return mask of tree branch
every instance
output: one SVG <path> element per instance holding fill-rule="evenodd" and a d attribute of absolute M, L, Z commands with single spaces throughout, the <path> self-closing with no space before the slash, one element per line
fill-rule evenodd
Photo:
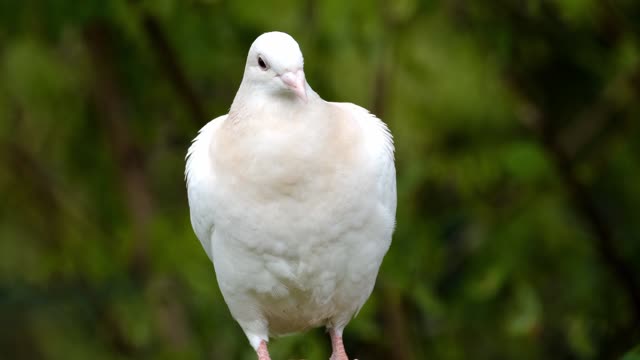
<path fill-rule="evenodd" d="M 172 46 L 163 28 L 158 19 L 147 11 L 141 9 L 140 17 L 140 21 L 147 39 L 159 64 L 164 71 L 176 94 L 180 98 L 188 112 L 190 113 L 192 123 L 199 127 L 209 119 L 205 112 L 204 107 L 194 88 L 188 79 L 186 72 L 180 62 L 178 55 Z M 129 3 L 134 6 L 139 2 L 136 0 L 130 0 Z"/>
<path fill-rule="evenodd" d="M 129 262 L 129 271 L 140 284 L 148 285 L 148 256 L 149 224 L 153 216 L 152 195 L 149 189 L 146 165 L 142 151 L 130 136 L 128 113 L 121 86 L 118 82 L 118 75 L 112 57 L 114 47 L 112 43 L 113 33 L 107 23 L 98 22 L 88 26 L 84 32 L 85 43 L 95 70 L 95 100 L 101 114 L 101 118 L 105 132 L 118 168 L 121 181 L 133 226 L 134 250 Z M 173 292 L 166 289 L 159 291 L 159 295 L 153 298 L 163 297 L 166 304 L 160 304 L 155 308 L 161 332 L 174 348 L 184 348 L 188 341 L 188 325 L 182 304 L 177 300 Z"/>
<path fill-rule="evenodd" d="M 570 198 L 572 206 L 582 219 L 584 223 L 593 235 L 594 244 L 601 261 L 619 283 L 629 299 L 633 311 L 636 324 L 640 323 L 640 285 L 636 276 L 632 269 L 618 252 L 614 244 L 614 231 L 600 212 L 586 185 L 580 181 L 574 171 L 571 161 L 558 141 L 549 120 L 540 108 L 527 99 L 519 90 L 515 84 L 511 83 L 512 89 L 519 96 L 523 106 L 520 115 L 521 122 L 534 133 L 554 166 L 558 175 Z"/>
<path fill-rule="evenodd" d="M 566 156 L 573 161 L 583 150 L 596 141 L 602 142 L 602 137 L 607 135 L 614 128 L 620 128 L 620 121 L 616 121 L 619 115 L 624 112 L 624 108 L 631 105 L 630 103 L 637 100 L 633 98 L 627 99 L 622 103 L 616 100 L 617 95 L 622 91 L 632 90 L 630 92 L 640 93 L 640 87 L 639 89 L 636 82 L 640 77 L 640 66 L 629 73 L 625 73 L 617 76 L 605 86 L 599 100 L 580 113 L 572 125 L 558 132 L 556 136 L 558 145 Z"/>
<path fill-rule="evenodd" d="M 117 72 L 111 60 L 113 49 L 111 42 L 111 32 L 105 23 L 93 23 L 84 30 L 84 39 L 94 68 L 95 79 L 94 98 L 101 114 L 100 118 L 109 144 L 117 164 L 122 185 L 130 214 L 133 220 L 134 236 L 134 249 L 130 264 L 130 270 L 139 277 L 146 273 L 148 237 L 147 228 L 152 216 L 152 199 L 147 187 L 147 182 L 144 163 L 141 151 L 132 140 L 126 123 L 128 116 L 126 106 L 121 94 L 121 88 L 117 82 Z"/>

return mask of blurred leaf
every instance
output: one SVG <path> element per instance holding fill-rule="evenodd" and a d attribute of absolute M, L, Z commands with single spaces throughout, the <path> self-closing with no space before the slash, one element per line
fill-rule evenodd
<path fill-rule="evenodd" d="M 638 346 L 633 349 L 620 358 L 622 360 L 639 360 L 640 358 L 640 346 Z"/>

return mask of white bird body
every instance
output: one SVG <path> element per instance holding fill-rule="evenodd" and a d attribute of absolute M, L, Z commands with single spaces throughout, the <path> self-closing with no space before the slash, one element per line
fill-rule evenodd
<path fill-rule="evenodd" d="M 249 58 L 243 82 L 229 113 L 214 120 L 203 127 L 189 150 L 186 171 L 188 194 L 193 228 L 214 265 L 220 289 L 233 316 L 241 326 L 255 349 L 270 337 L 322 326 L 333 329 L 341 336 L 343 329 L 371 294 L 382 259 L 389 247 L 395 221 L 396 193 L 392 138 L 386 126 L 366 110 L 353 104 L 325 102 L 306 85 L 298 97 L 266 91 L 247 80 L 251 75 Z"/>

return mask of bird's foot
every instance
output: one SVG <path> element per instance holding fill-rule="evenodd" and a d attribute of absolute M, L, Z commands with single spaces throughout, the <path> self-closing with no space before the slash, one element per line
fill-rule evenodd
<path fill-rule="evenodd" d="M 335 354 L 335 353 L 331 356 L 330 360 L 349 360 L 346 354 L 345 353 L 339 354 Z"/>
<path fill-rule="evenodd" d="M 261 341 L 259 346 L 257 350 L 258 360 L 271 360 L 267 349 L 267 345 L 265 341 L 263 341 L 265 340 Z"/>
<path fill-rule="evenodd" d="M 332 355 L 330 360 L 349 360 L 344 348 L 344 346 L 341 334 L 339 334 L 334 328 L 330 329 L 330 334 L 332 346 Z"/>

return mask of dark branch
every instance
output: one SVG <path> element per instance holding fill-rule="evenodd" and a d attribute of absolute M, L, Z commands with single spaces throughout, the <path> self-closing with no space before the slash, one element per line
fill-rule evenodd
<path fill-rule="evenodd" d="M 146 273 L 148 237 L 148 227 L 152 214 L 152 202 L 151 195 L 148 189 L 146 172 L 141 150 L 136 145 L 131 137 L 128 127 L 128 112 L 122 94 L 122 88 L 118 82 L 119 77 L 112 60 L 114 49 L 111 42 L 113 34 L 106 24 L 94 23 L 84 30 L 84 40 L 94 68 L 95 81 L 94 92 L 95 101 L 101 115 L 99 119 L 102 123 L 107 140 L 119 170 L 119 175 L 130 215 L 133 220 L 134 236 L 134 251 L 130 263 L 130 270 L 137 276 L 141 277 Z"/>
<path fill-rule="evenodd" d="M 518 94 L 523 104 L 523 110 L 520 114 L 520 118 L 525 127 L 533 131 L 553 165 L 570 198 L 572 206 L 582 219 L 585 225 L 592 233 L 595 247 L 602 263 L 613 275 L 627 295 L 632 306 L 636 325 L 640 321 L 640 284 L 632 269 L 618 252 L 614 244 L 614 232 L 598 208 L 586 185 L 579 180 L 568 156 L 557 140 L 557 135 L 553 129 L 550 121 L 540 108 L 526 98 L 515 84 L 510 83 L 515 94 Z"/>
<path fill-rule="evenodd" d="M 176 53 L 171 45 L 167 36 L 161 25 L 157 19 L 146 11 L 141 14 L 141 21 L 147 38 L 153 50 L 158 61 L 165 72 L 176 93 L 180 98 L 189 112 L 193 123 L 198 126 L 202 125 L 208 118 L 205 113 L 204 108 L 195 90 L 189 81 Z"/>

